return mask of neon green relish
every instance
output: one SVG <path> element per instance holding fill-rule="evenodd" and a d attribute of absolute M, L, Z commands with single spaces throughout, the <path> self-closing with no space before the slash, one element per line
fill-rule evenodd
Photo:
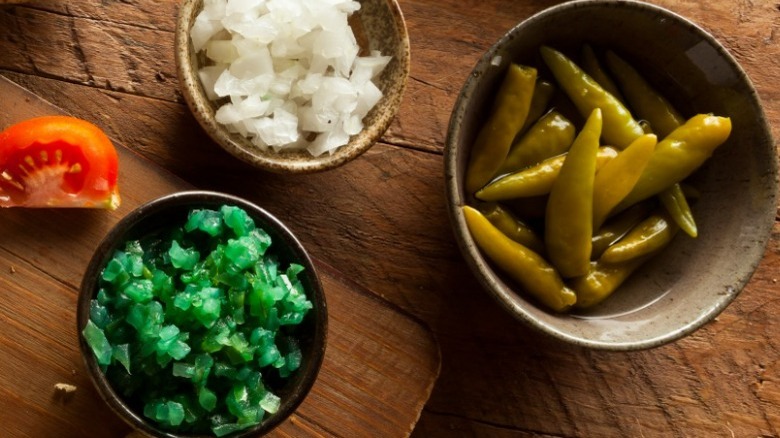
<path fill-rule="evenodd" d="M 265 415 L 276 413 L 281 401 L 272 391 L 301 366 L 302 354 L 291 331 L 312 307 L 298 278 L 304 267 L 294 263 L 282 268 L 271 248 L 271 238 L 242 208 L 223 205 L 219 210 L 199 209 L 190 211 L 183 225 L 126 243 L 123 250 L 117 250 L 102 272 L 98 294 L 91 302 L 90 318 L 82 333 L 115 391 L 122 396 L 127 404 L 166 431 L 181 433 L 211 433 L 221 436 L 249 428 L 262 422 Z"/>

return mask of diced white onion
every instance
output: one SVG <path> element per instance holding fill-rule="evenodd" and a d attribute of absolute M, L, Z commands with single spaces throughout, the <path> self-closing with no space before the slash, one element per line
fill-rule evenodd
<path fill-rule="evenodd" d="M 354 34 L 348 23 L 348 16 L 361 8 L 356 0 L 204 0 L 204 8 L 196 18 L 190 33 L 195 51 L 203 50 L 210 63 L 200 68 L 199 76 L 210 100 L 228 99 L 216 112 L 216 122 L 226 125 L 231 132 L 237 132 L 250 138 L 251 142 L 264 150 L 290 150 L 305 149 L 315 156 L 334 151 L 363 129 L 363 119 L 382 97 L 382 92 L 374 82 L 392 58 L 373 51 L 370 56 L 358 56 L 359 50 Z"/>

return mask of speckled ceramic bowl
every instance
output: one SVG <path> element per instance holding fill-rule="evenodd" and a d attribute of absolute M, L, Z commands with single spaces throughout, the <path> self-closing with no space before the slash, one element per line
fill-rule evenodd
<path fill-rule="evenodd" d="M 99 245 L 85 272 L 81 286 L 77 310 L 77 330 L 80 335 L 90 317 L 91 301 L 98 292 L 100 275 L 116 250 L 124 247 L 124 243 L 173 226 L 180 226 L 190 210 L 197 208 L 219 209 L 223 205 L 230 205 L 242 208 L 254 219 L 256 225 L 264 229 L 272 238 L 272 249 L 283 267 L 293 262 L 305 267 L 300 277 L 309 301 L 314 305 L 300 324 L 291 328 L 288 332 L 298 343 L 302 353 L 302 366 L 286 380 L 277 382 L 265 381 L 282 400 L 277 413 L 268 415 L 259 425 L 227 436 L 231 438 L 253 437 L 266 434 L 290 416 L 307 396 L 317 378 L 326 349 L 328 320 L 325 296 L 314 266 L 304 247 L 284 224 L 265 210 L 249 201 L 223 193 L 203 191 L 186 191 L 164 196 L 141 206 L 131 212 L 114 227 Z M 137 431 L 136 435 L 166 438 L 189 438 L 214 436 L 208 435 L 175 434 L 161 430 L 138 411 L 114 389 L 99 365 L 84 337 L 79 335 L 80 348 L 90 376 L 100 395 L 112 410 Z"/>
<path fill-rule="evenodd" d="M 396 0 L 360 0 L 361 8 L 349 19 L 363 56 L 373 50 L 379 50 L 382 55 L 389 55 L 393 58 L 380 76 L 378 85 L 384 96 L 364 119 L 364 129 L 359 134 L 352 136 L 348 144 L 339 148 L 331 154 L 327 153 L 314 157 L 305 151 L 279 153 L 260 150 L 242 135 L 229 132 L 213 118 L 219 106 L 205 96 L 197 71 L 204 58 L 195 53 L 190 40 L 189 33 L 195 18 L 203 6 L 203 0 L 184 0 L 180 9 L 177 25 L 175 46 L 178 76 L 184 98 L 201 126 L 217 144 L 238 158 L 259 168 L 278 173 L 310 173 L 332 169 L 348 162 L 368 150 L 384 133 L 398 111 L 410 69 L 410 55 L 409 40 L 403 15 Z"/>
<path fill-rule="evenodd" d="M 775 216 L 777 184 L 777 163 L 775 145 L 753 84 L 728 51 L 703 29 L 666 9 L 636 1 L 585 0 L 564 3 L 538 13 L 514 27 L 481 58 L 460 93 L 451 118 L 445 152 L 446 189 L 451 219 L 462 254 L 482 284 L 508 312 L 529 325 L 564 341 L 587 347 L 615 350 L 634 350 L 659 346 L 689 334 L 718 315 L 743 289 L 763 256 Z M 478 250 L 468 231 L 460 206 L 474 201 L 463 189 L 463 177 L 470 149 L 509 61 L 542 66 L 538 50 L 543 43 L 575 56 L 586 41 L 593 46 L 616 50 L 646 74 L 647 79 L 687 116 L 702 112 L 731 117 L 733 128 L 731 136 L 689 180 L 702 194 L 693 211 L 700 231 L 697 240 L 679 232 L 670 246 L 640 269 L 608 299 L 585 313 L 554 314 L 539 306 L 521 288 L 501 274 Z M 499 54 L 502 62 L 494 62 Z"/>

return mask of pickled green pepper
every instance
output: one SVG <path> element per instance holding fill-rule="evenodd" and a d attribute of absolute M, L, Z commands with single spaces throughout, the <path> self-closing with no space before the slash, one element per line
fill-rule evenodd
<path fill-rule="evenodd" d="M 653 214 L 635 226 L 628 234 L 606 250 L 601 257 L 600 260 L 606 263 L 615 264 L 623 263 L 632 260 L 654 253 L 669 244 L 679 228 L 664 210 Z"/>
<path fill-rule="evenodd" d="M 601 109 L 604 122 L 603 137 L 607 144 L 623 149 L 644 133 L 643 129 L 630 113 L 623 103 L 603 88 L 577 65 L 563 54 L 547 46 L 542 46 L 541 53 L 546 64 L 553 73 L 559 84 L 584 117 L 588 117 L 595 108 Z"/>
<path fill-rule="evenodd" d="M 544 80 L 537 80 L 533 93 L 527 117 L 519 133 L 522 134 L 536 122 L 541 117 L 548 111 L 549 104 L 557 88 L 551 82 Z"/>
<path fill-rule="evenodd" d="M 543 241 L 530 226 L 515 216 L 507 209 L 497 203 L 487 203 L 479 206 L 479 209 L 491 223 L 509 238 L 527 247 L 533 251 L 543 255 L 545 250 Z"/>
<path fill-rule="evenodd" d="M 576 296 L 572 290 L 568 288 L 554 268 L 542 257 L 533 251 L 509 238 L 500 231 L 479 211 L 469 206 L 463 206 L 462 210 L 469 230 L 478 247 L 506 274 L 516 281 L 533 296 L 543 304 L 555 311 L 560 312 L 567 310 L 576 302 Z"/>
<path fill-rule="evenodd" d="M 574 289 L 577 296 L 577 300 L 576 307 L 582 309 L 590 308 L 600 303 L 614 292 L 637 269 L 650 257 L 647 256 L 643 258 L 636 259 L 626 263 L 618 264 L 610 264 L 599 261 L 592 262 L 586 275 L 571 280 L 569 285 Z"/>
<path fill-rule="evenodd" d="M 632 143 L 615 158 L 604 165 L 595 176 L 593 192 L 593 229 L 597 231 L 614 207 L 628 195 L 635 185 L 650 159 L 652 155 L 657 142 L 656 136 L 652 134 L 647 134 L 640 137 Z"/>
<path fill-rule="evenodd" d="M 581 61 L 583 70 L 589 75 L 606 91 L 622 102 L 626 102 L 625 101 L 613 79 L 610 76 L 604 69 L 591 45 L 585 44 L 582 49 L 582 59 Z"/>
<path fill-rule="evenodd" d="M 558 112 L 553 110 L 541 117 L 511 148 L 507 156 L 496 175 L 501 175 L 517 171 L 539 163 L 546 159 L 560 154 L 568 150 L 572 143 L 575 136 L 575 128 L 573 124 Z"/>
<path fill-rule="evenodd" d="M 656 91 L 635 68 L 612 51 L 607 51 L 606 56 L 607 65 L 618 81 L 626 97 L 626 102 L 631 106 L 637 117 L 648 122 L 652 130 L 661 138 L 665 137 L 685 122 L 685 118 L 669 103 L 667 99 Z"/>
<path fill-rule="evenodd" d="M 631 193 L 616 207 L 616 211 L 659 193 L 686 178 L 703 164 L 712 154 L 716 148 L 726 141 L 731 131 L 731 123 L 730 118 L 701 114 L 690 119 L 657 144 L 651 159 Z"/>
<path fill-rule="evenodd" d="M 468 193 L 474 193 L 488 182 L 495 174 L 502 164 L 508 153 L 513 140 L 526 121 L 537 77 L 537 72 L 535 68 L 511 64 L 496 97 L 496 103 L 492 113 L 478 135 L 471 151 L 465 179 L 465 188 Z"/>
<path fill-rule="evenodd" d="M 549 259 L 563 277 L 574 277 L 586 274 L 589 267 L 592 244 L 593 202 L 593 190 L 597 154 L 602 125 L 601 110 L 595 109 L 588 118 L 584 127 L 577 136 L 568 153 L 557 178 L 552 186 L 547 204 L 545 219 L 545 242 Z"/>
<path fill-rule="evenodd" d="M 487 201 L 498 201 L 544 195 L 549 194 L 553 184 L 557 178 L 567 154 L 563 154 L 547 159 L 536 165 L 528 168 L 502 177 L 492 182 L 476 193 L 476 198 Z M 608 162 L 618 156 L 618 151 L 610 147 L 599 147 L 596 158 L 596 170 L 598 170 Z"/>
<path fill-rule="evenodd" d="M 605 250 L 625 236 L 629 232 L 639 223 L 646 218 L 652 210 L 654 203 L 647 201 L 643 201 L 608 219 L 594 234 L 592 240 L 592 250 L 591 259 L 596 260 L 603 254 Z"/>
<path fill-rule="evenodd" d="M 694 238 L 698 237 L 698 229 L 689 204 L 681 185 L 678 183 L 673 185 L 659 194 L 659 198 L 662 204 L 675 222 L 685 233 Z"/>

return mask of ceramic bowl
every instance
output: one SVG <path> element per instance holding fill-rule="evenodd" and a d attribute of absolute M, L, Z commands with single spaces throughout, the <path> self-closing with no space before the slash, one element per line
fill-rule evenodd
<path fill-rule="evenodd" d="M 156 231 L 182 224 L 190 210 L 196 208 L 218 209 L 223 205 L 237 206 L 245 210 L 254 220 L 257 226 L 263 228 L 272 238 L 271 251 L 275 251 L 281 267 L 293 262 L 303 265 L 305 269 L 299 277 L 313 306 L 300 325 L 295 326 L 293 335 L 299 342 L 303 358 L 301 366 L 291 377 L 275 390 L 275 394 L 281 398 L 281 406 L 275 414 L 267 415 L 261 424 L 236 434 L 228 435 L 232 438 L 262 435 L 270 431 L 292 414 L 307 395 L 316 380 L 325 352 L 327 333 L 327 309 L 325 296 L 314 266 L 306 250 L 286 226 L 265 210 L 246 200 L 222 193 L 202 191 L 186 191 L 165 196 L 138 207 L 117 223 L 99 245 L 87 268 L 81 285 L 77 311 L 77 331 L 81 333 L 90 317 L 90 302 L 97 295 L 101 273 L 117 248 L 123 248 L 126 241 L 140 238 Z M 85 339 L 80 334 L 79 343 L 89 374 L 99 393 L 111 409 L 127 423 L 144 435 L 169 438 L 188 437 L 193 435 L 179 435 L 161 430 L 139 412 L 133 409 L 114 389 L 100 368 L 95 357 Z"/>
<path fill-rule="evenodd" d="M 753 84 L 731 54 L 707 32 L 687 19 L 660 7 L 636 1 L 570 1 L 541 11 L 511 29 L 483 55 L 463 86 L 451 117 L 445 151 L 446 191 L 451 222 L 462 254 L 479 281 L 509 313 L 533 327 L 566 342 L 599 349 L 634 350 L 658 346 L 684 337 L 714 318 L 741 292 L 762 258 L 776 214 L 777 166 L 775 144 Z M 509 61 L 540 66 L 539 46 L 548 45 L 575 57 L 584 43 L 615 50 L 641 70 L 649 81 L 688 117 L 701 112 L 731 117 L 733 128 L 730 137 L 690 179 L 702 195 L 693 208 L 700 235 L 695 240 L 680 232 L 665 250 L 633 274 L 611 297 L 587 312 L 558 314 L 546 311 L 490 263 L 477 248 L 468 231 L 460 207 L 474 200 L 464 192 L 463 177 L 470 149 Z"/>
<path fill-rule="evenodd" d="M 350 138 L 349 143 L 336 149 L 333 153 L 325 153 L 316 157 L 305 151 L 290 151 L 281 153 L 260 150 L 243 135 L 229 132 L 224 126 L 216 122 L 214 116 L 220 104 L 207 98 L 197 72 L 199 67 L 205 62 L 204 56 L 195 53 L 189 34 L 196 17 L 203 7 L 203 0 L 185 0 L 181 6 L 177 23 L 175 48 L 178 75 L 182 93 L 188 105 L 198 122 L 214 142 L 236 157 L 258 168 L 277 173 L 311 173 L 333 169 L 358 157 L 377 142 L 389 126 L 399 108 L 410 70 L 410 57 L 409 40 L 403 15 L 396 0 L 360 0 L 361 8 L 350 17 L 350 23 L 360 48 L 360 55 L 366 55 L 373 50 L 379 50 L 382 54 L 393 58 L 380 75 L 377 84 L 384 96 L 363 120 L 364 130 Z"/>

